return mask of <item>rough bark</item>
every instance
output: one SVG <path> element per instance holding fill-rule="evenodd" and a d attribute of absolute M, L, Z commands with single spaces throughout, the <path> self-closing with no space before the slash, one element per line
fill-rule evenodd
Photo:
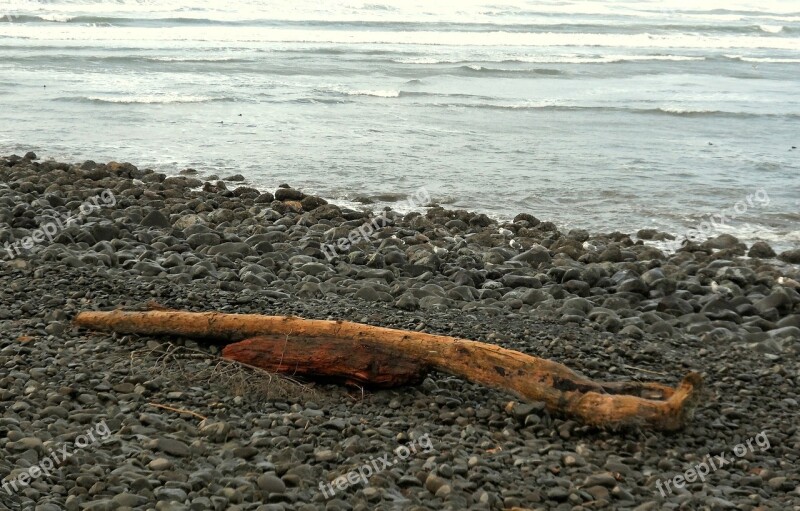
<path fill-rule="evenodd" d="M 386 349 L 378 345 L 369 345 L 355 346 L 351 340 L 334 338 L 317 338 L 309 342 L 304 342 L 282 336 L 260 336 L 228 345 L 223 349 L 223 357 L 263 369 L 270 372 L 326 379 L 343 382 L 350 385 L 378 388 L 388 388 L 420 383 L 428 371 L 427 366 L 410 357 Z"/>

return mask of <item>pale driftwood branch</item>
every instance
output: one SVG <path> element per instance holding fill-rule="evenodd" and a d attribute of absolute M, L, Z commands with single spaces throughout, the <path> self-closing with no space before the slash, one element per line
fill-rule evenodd
<path fill-rule="evenodd" d="M 351 382 L 387 387 L 416 382 L 429 370 L 437 370 L 496 388 L 505 389 L 524 399 L 544 402 L 550 411 L 577 418 L 584 423 L 601 426 L 639 425 L 664 430 L 682 429 L 697 402 L 702 381 L 699 374 L 690 372 L 676 388 L 654 383 L 626 382 L 601 383 L 593 381 L 558 363 L 489 344 L 452 337 L 378 327 L 343 321 L 312 320 L 293 317 L 169 311 L 129 312 L 81 312 L 75 319 L 76 325 L 92 329 L 148 335 L 172 335 L 233 343 L 224 348 L 223 357 L 277 372 L 334 378 Z"/>

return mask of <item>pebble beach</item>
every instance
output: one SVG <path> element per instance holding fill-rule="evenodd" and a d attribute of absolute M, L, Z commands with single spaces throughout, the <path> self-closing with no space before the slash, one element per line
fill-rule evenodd
<path fill-rule="evenodd" d="M 0 158 L 0 509 L 45 511 L 114 510 L 549 510 L 781 510 L 800 509 L 798 410 L 800 326 L 800 246 L 778 251 L 764 241 L 746 244 L 728 233 L 685 243 L 674 253 L 657 248 L 672 236 L 658 231 L 592 233 L 582 229 L 559 230 L 559 221 L 521 213 L 509 221 L 428 203 L 415 212 L 353 210 L 286 185 L 270 191 L 254 188 L 240 175 L 213 176 L 188 169 L 171 176 L 129 163 L 43 161 L 30 154 Z M 684 431 L 669 434 L 636 428 L 614 431 L 588 427 L 505 393 L 439 373 L 432 373 L 418 386 L 377 391 L 249 374 L 235 381 L 218 367 L 220 347 L 182 339 L 109 334 L 73 328 L 71 318 L 83 310 L 144 310 L 151 303 L 180 310 L 283 315 L 340 320 L 475 339 L 559 362 L 596 380 L 642 380 L 674 385 L 689 371 L 701 372 L 706 384 L 702 401 Z M 657 483 L 676 478 L 711 455 L 730 460 L 701 479 L 662 491 Z M 386 455 L 395 462 L 340 491 L 330 482 Z M 66 444 L 73 454 L 23 485 L 19 477 Z M 740 457 L 737 448 L 761 433 L 770 445 L 751 444 Z M 96 441 L 79 448 L 78 436 L 96 430 Z"/>

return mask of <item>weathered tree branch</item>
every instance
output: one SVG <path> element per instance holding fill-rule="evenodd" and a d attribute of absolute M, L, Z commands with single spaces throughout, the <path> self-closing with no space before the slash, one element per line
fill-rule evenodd
<path fill-rule="evenodd" d="M 493 387 L 507 390 L 524 399 L 544 402 L 550 411 L 574 417 L 587 424 L 603 426 L 640 425 L 663 430 L 677 430 L 684 426 L 699 398 L 701 378 L 697 373 L 689 373 L 676 389 L 656 383 L 623 382 L 605 383 L 595 382 L 558 363 L 489 344 L 445 336 L 385 328 L 343 321 L 311 320 L 293 317 L 170 311 L 131 312 L 81 312 L 74 321 L 77 325 L 92 329 L 148 335 L 172 335 L 233 343 L 224 348 L 223 357 L 274 371 L 300 375 L 330 377 L 351 382 L 384 386 L 394 386 L 418 381 L 428 370 L 438 370 Z"/>

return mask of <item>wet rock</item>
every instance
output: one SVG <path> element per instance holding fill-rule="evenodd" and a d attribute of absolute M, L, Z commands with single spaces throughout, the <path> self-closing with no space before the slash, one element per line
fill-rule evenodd
<path fill-rule="evenodd" d="M 726 233 L 723 233 L 716 237 L 705 241 L 702 245 L 706 248 L 717 250 L 728 249 L 734 249 L 743 255 L 747 247 L 734 236 Z"/>
<path fill-rule="evenodd" d="M 161 212 L 157 210 L 153 210 L 141 221 L 141 225 L 145 227 L 168 228 L 172 225 L 168 219 Z"/>
<path fill-rule="evenodd" d="M 655 229 L 642 229 L 637 232 L 637 238 L 644 240 L 654 240 L 658 241 L 671 240 L 675 240 L 675 236 L 667 233 L 661 232 Z"/>
<path fill-rule="evenodd" d="M 782 252 L 778 257 L 782 261 L 793 264 L 800 264 L 800 249 L 793 249 L 795 250 L 790 250 Z"/>
<path fill-rule="evenodd" d="M 278 188 L 274 194 L 276 201 L 301 201 L 305 198 L 305 194 L 298 190 L 290 188 Z"/>
<path fill-rule="evenodd" d="M 535 266 L 541 263 L 549 263 L 552 258 L 548 250 L 544 247 L 540 245 L 535 245 L 525 252 L 512 257 L 511 260 L 516 261 L 520 261 L 529 263 Z"/>
<path fill-rule="evenodd" d="M 776 253 L 767 242 L 761 241 L 756 241 L 751 247 L 747 253 L 748 257 L 757 258 L 772 258 L 776 257 Z"/>

